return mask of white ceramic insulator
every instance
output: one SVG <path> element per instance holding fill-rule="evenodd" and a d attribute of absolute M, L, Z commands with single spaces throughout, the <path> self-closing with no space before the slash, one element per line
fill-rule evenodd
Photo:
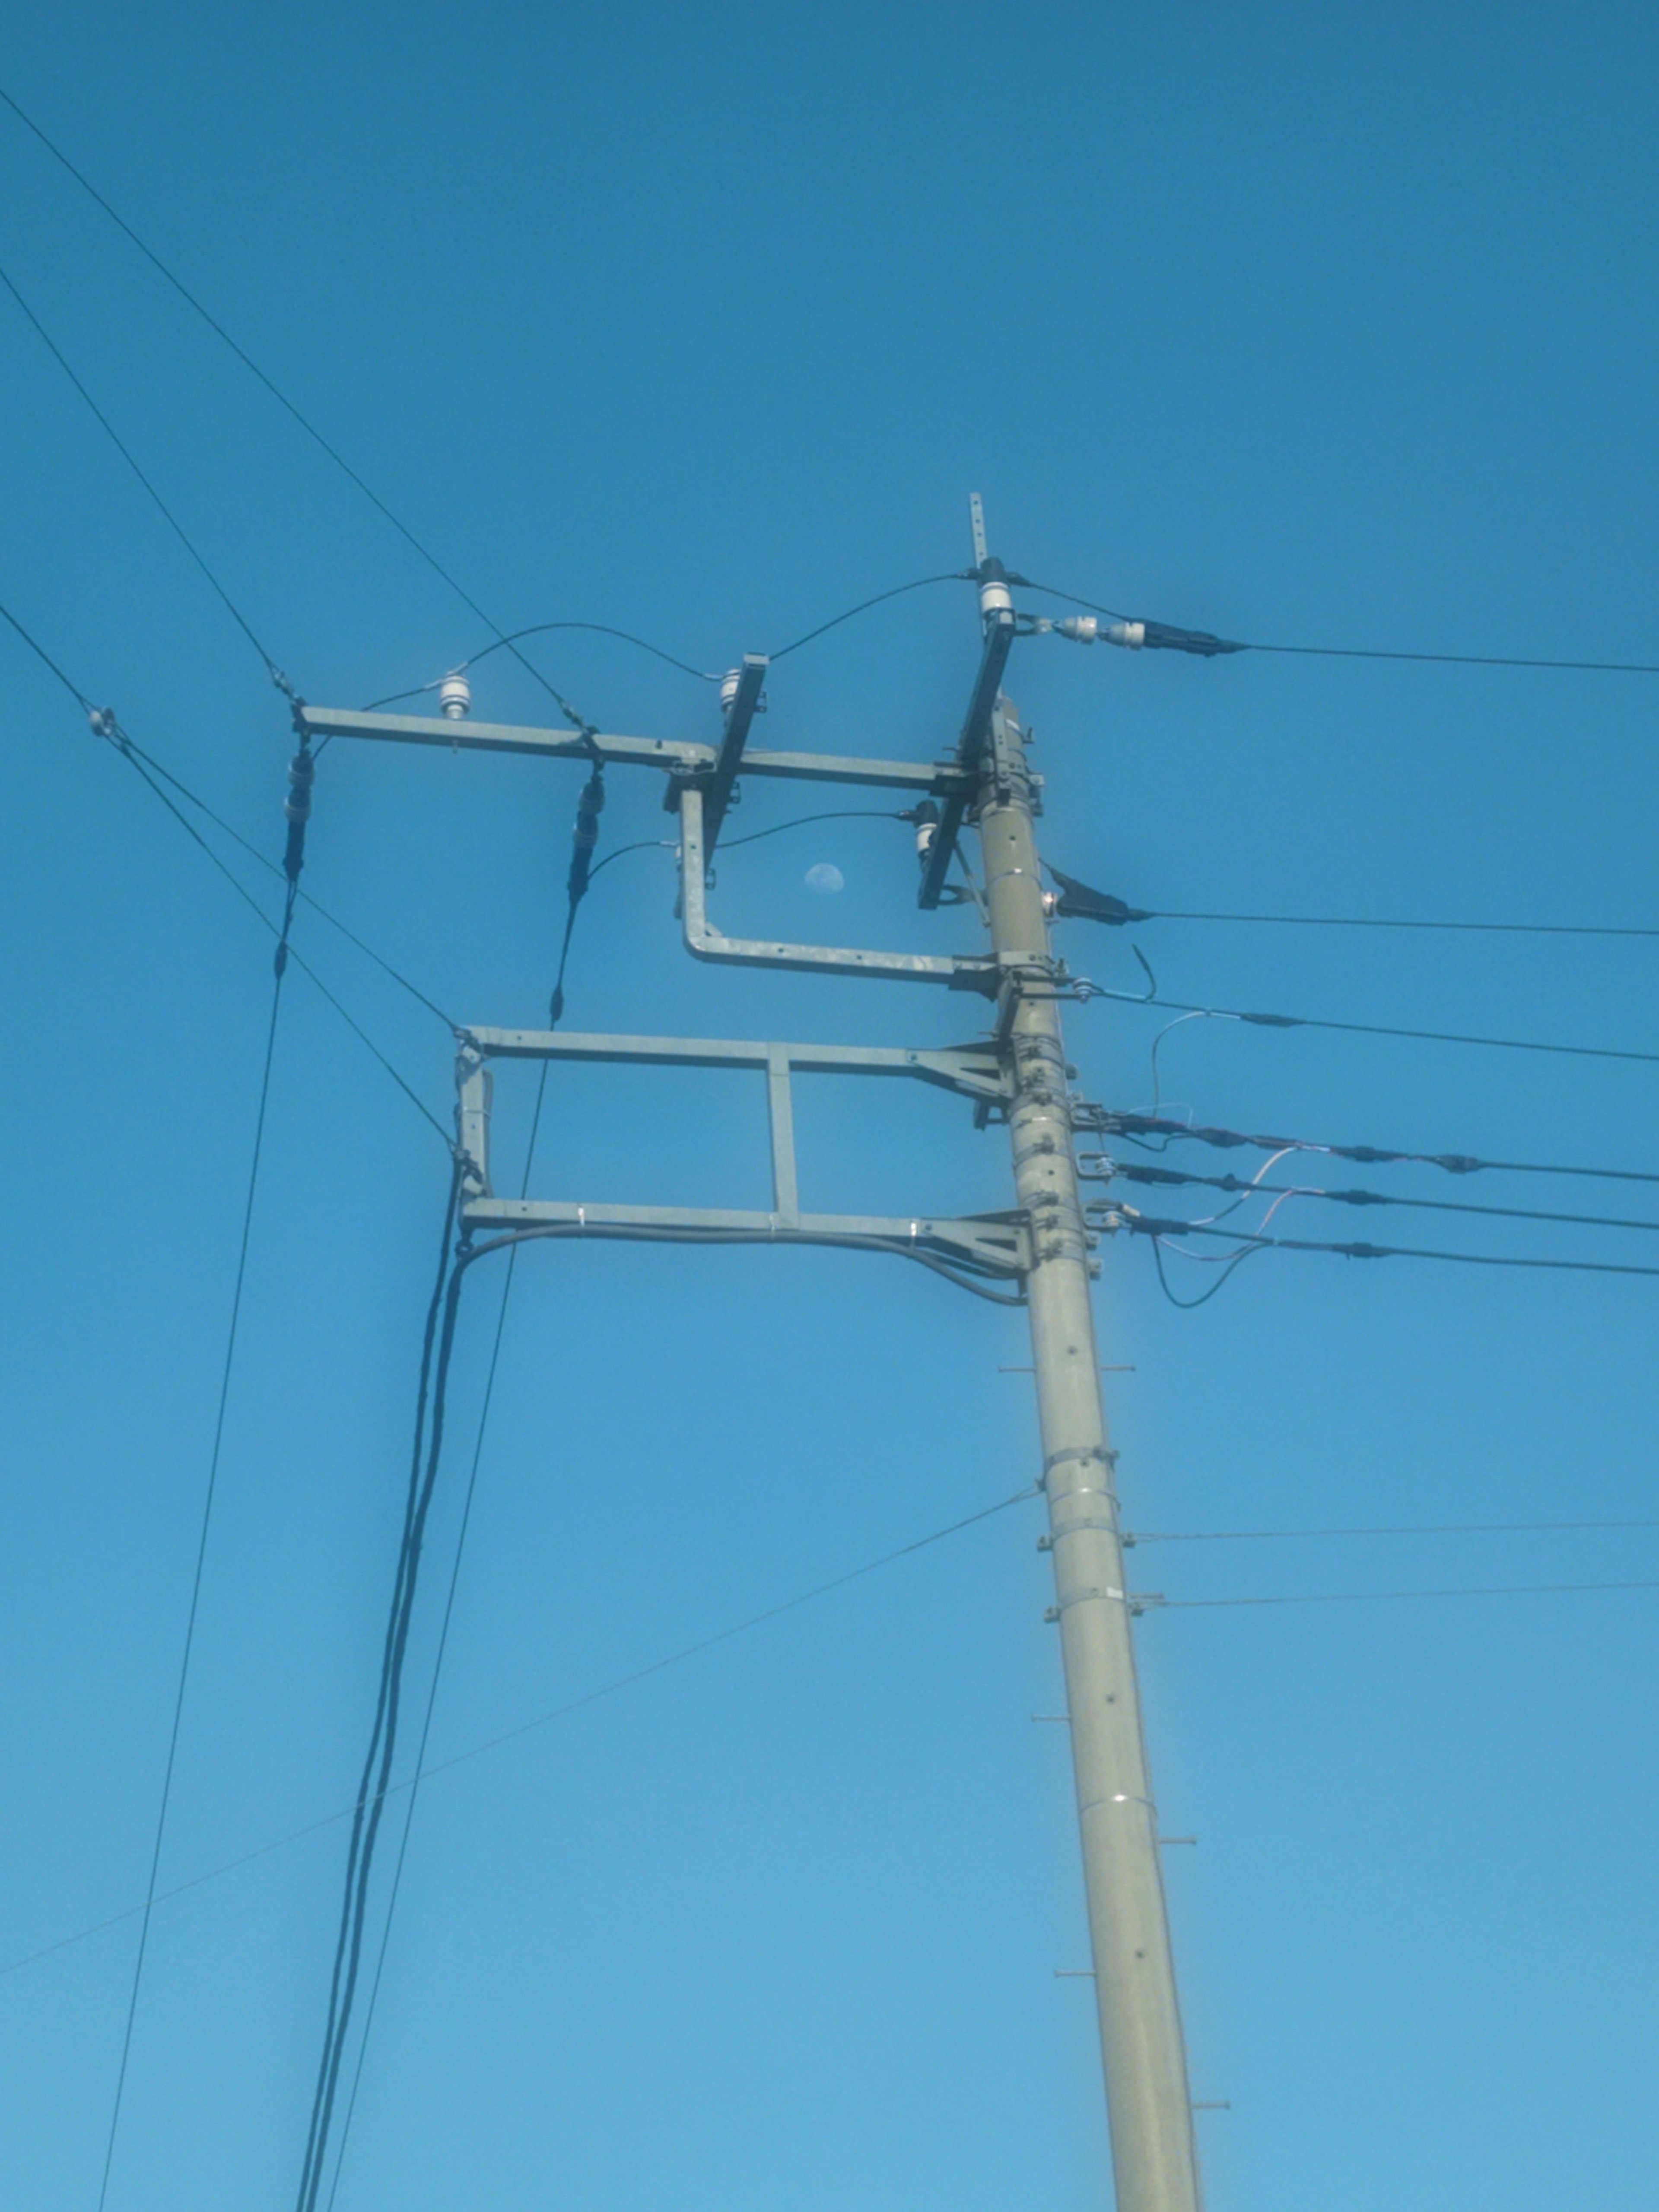
<path fill-rule="evenodd" d="M 466 718 L 471 702 L 471 688 L 466 678 L 459 672 L 453 672 L 445 678 L 440 686 L 439 696 L 442 714 L 447 719 L 458 720 Z"/>
<path fill-rule="evenodd" d="M 988 620 L 996 616 L 1012 611 L 1013 604 L 1009 588 L 1006 581 L 997 579 L 986 581 L 981 585 L 979 596 L 982 618 Z"/>

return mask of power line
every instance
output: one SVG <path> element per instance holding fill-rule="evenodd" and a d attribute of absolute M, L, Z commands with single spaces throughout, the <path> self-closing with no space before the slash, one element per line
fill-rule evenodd
<path fill-rule="evenodd" d="M 1320 1528 L 1126 1532 L 1123 1540 L 1126 1547 L 1158 1542 L 1255 1541 L 1338 1539 L 1361 1539 L 1528 1533 L 1571 1533 L 1659 1529 L 1659 1519 L 1610 1520 L 1538 1522 L 1491 1524 L 1405 1524 L 1374 1527 L 1330 1527 Z"/>
<path fill-rule="evenodd" d="M 1152 1167 L 1134 1163 L 1114 1162 L 1111 1175 L 1139 1184 L 1164 1187 L 1200 1187 L 1245 1197 L 1255 1194 L 1290 1198 L 1310 1198 L 1352 1206 L 1382 1206 L 1493 1218 L 1646 1231 L 1659 1231 L 1659 1220 L 1595 1215 L 1410 1197 L 1363 1189 L 1340 1190 L 1320 1187 L 1259 1182 L 1234 1176 L 1208 1176 Z"/>
<path fill-rule="evenodd" d="M 1196 1235 L 1222 1239 L 1255 1249 L 1284 1249 L 1330 1255 L 1360 1260 L 1410 1257 L 1485 1267 L 1659 1277 L 1659 1266 L 1549 1257 L 1471 1254 L 1437 1249 L 1388 1246 L 1363 1242 L 1344 1243 L 1297 1239 L 1226 1229 L 1194 1221 L 1155 1219 L 1123 1209 L 1112 1224 L 1158 1239 Z"/>
<path fill-rule="evenodd" d="M 314 2212 L 328 2146 L 329 2128 L 359 1970 L 369 1881 L 396 1746 L 402 1678 L 427 1519 L 440 1462 L 447 1381 L 463 1271 L 452 1259 L 449 1247 L 460 1196 L 463 1165 L 456 1156 L 445 1206 L 438 1272 L 427 1315 L 419 1370 L 414 1441 L 402 1535 L 384 1644 L 375 1716 L 353 1817 L 340 1923 L 331 1973 L 327 2024 L 313 2100 L 297 2203 L 300 2212 Z"/>
<path fill-rule="evenodd" d="M 422 560 L 502 644 L 508 641 L 501 629 L 277 385 L 3 86 L 0 99 L 105 213 L 167 282 Z M 590 726 L 578 711 L 514 644 L 508 646 L 515 659 L 549 695 L 574 726 L 582 730 Z"/>
<path fill-rule="evenodd" d="M 1192 1139 L 1221 1150 L 1243 1146 L 1269 1152 L 1304 1152 L 1365 1164 L 1429 1165 L 1458 1176 L 1487 1171 L 1659 1184 L 1659 1172 L 1564 1164 L 1491 1160 L 1459 1153 L 1427 1154 L 1365 1145 L 1337 1145 L 1284 1136 L 1242 1133 L 1222 1127 L 1190 1124 L 1166 1116 L 1119 1112 L 1096 1107 L 1080 1107 L 1076 1113 L 1077 1126 L 1105 1134 Z"/>
<path fill-rule="evenodd" d="M 292 959 L 448 1146 L 451 1137 L 417 1093 L 304 957 L 289 944 L 288 935 L 295 896 L 307 897 L 291 880 L 283 924 L 276 923 L 161 786 L 162 778 L 262 865 L 280 876 L 285 872 L 270 862 L 176 777 L 133 740 L 110 708 L 98 708 L 7 606 L 0 602 L 0 616 L 85 711 L 94 732 L 124 758 L 277 943 L 280 960 Z M 307 898 L 307 902 L 449 1026 L 454 1026 L 436 1006 L 344 925 Z"/>
<path fill-rule="evenodd" d="M 106 2201 L 134 2031 L 174 1773 L 224 1435 L 268 1108 L 283 975 L 280 966 L 274 979 L 225 1350 L 177 1685 L 137 1946 L 129 1997 L 100 2188 L 100 2212 Z"/>
<path fill-rule="evenodd" d="M 702 682 L 718 684 L 721 679 L 720 673 L 701 671 L 637 635 L 603 623 L 577 621 L 556 621 L 528 626 L 492 642 L 459 663 L 447 674 L 461 673 L 502 647 L 509 647 L 526 637 L 559 630 L 580 630 L 610 636 L 630 644 Z M 410 699 L 422 696 L 438 689 L 444 678 L 441 677 L 411 690 L 373 702 L 363 712 L 375 712 Z"/>
<path fill-rule="evenodd" d="M 1133 908 L 1124 919 L 1225 924 L 1358 928 L 1379 930 L 1647 939 L 1659 938 L 1659 927 L 1377 918 L 1346 915 L 1299 915 L 1273 914 L 1246 914 Z"/>
<path fill-rule="evenodd" d="M 920 588 L 949 580 L 974 580 L 977 573 L 972 569 L 942 573 L 921 578 L 874 595 L 823 623 L 769 656 L 774 663 L 866 611 L 889 600 Z"/>
<path fill-rule="evenodd" d="M 1659 674 L 1659 665 L 1422 651 L 1279 644 L 1224 639 L 1206 632 L 1182 629 L 1129 617 L 1101 603 L 1011 574 L 1009 582 L 1082 607 L 1120 623 L 1137 622 L 1147 632 L 1142 642 L 1148 647 L 1166 647 L 1209 656 L 1249 652 L 1295 656 L 1571 672 Z"/>
<path fill-rule="evenodd" d="M 1079 999 L 1105 998 L 1115 1001 L 1278 1029 L 1305 1028 L 1329 1032 L 1480 1047 L 1563 1056 L 1659 1066 L 1659 1052 L 1620 1048 L 1585 1046 L 1460 1032 L 1443 1032 L 1408 1027 L 1216 1007 L 1167 1000 L 1160 995 L 1135 994 L 1101 986 L 1086 978 L 1071 979 L 1072 987 Z"/>
<path fill-rule="evenodd" d="M 508 1250 L 443 1612 L 411 1779 L 408 1790 L 402 1827 L 347 2100 L 341 2125 L 326 2208 L 331 2212 L 337 2197 L 375 2015 L 441 1682 L 498 1370 L 518 1257 L 517 1247 Z M 520 1200 L 528 1197 L 550 1063 L 544 1060 L 540 1068 L 520 1186 Z"/>
<path fill-rule="evenodd" d="M 1416 1599 L 1443 1600 L 1528 1595 L 1647 1591 L 1659 1589 L 1659 1579 L 1498 1586 L 1467 1586 L 1456 1588 L 1224 1597 L 1205 1599 L 1170 1599 L 1150 1594 L 1131 1597 L 1131 1610 L 1139 1613 L 1182 1609 L 1203 1609 L 1368 1603 Z"/>
<path fill-rule="evenodd" d="M 529 1720 L 479 1742 L 386 1788 L 389 1799 L 595 1705 L 901 1561 L 1040 1494 L 1032 1485 L 997 1502 L 617 1677 Z M 356 1808 L 349 1805 L 271 1840 L 155 1895 L 154 1904 L 167 1903 L 351 1818 Z M 20 1971 L 137 1917 L 146 1909 L 139 1904 L 0 1966 L 0 1978 Z"/>
<path fill-rule="evenodd" d="M 260 659 L 275 684 L 291 696 L 288 680 L 180 522 L 3 267 L 0 267 L 0 280 L 109 439 Z"/>

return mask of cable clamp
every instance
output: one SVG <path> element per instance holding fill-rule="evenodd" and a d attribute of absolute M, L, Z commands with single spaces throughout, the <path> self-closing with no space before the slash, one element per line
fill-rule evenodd
<path fill-rule="evenodd" d="M 1115 1449 L 1103 1445 L 1088 1447 L 1063 1448 L 1046 1455 L 1043 1463 L 1045 1475 L 1058 1465 L 1071 1461 L 1090 1462 L 1097 1461 L 1115 1469 L 1120 1456 Z"/>

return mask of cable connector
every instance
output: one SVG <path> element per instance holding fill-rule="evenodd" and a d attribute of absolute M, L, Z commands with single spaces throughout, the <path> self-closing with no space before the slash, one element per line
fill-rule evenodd
<path fill-rule="evenodd" d="M 573 837 L 572 858 L 567 888 L 572 907 L 585 895 L 599 830 L 599 822 L 606 798 L 602 769 L 596 769 L 580 793 Z"/>
<path fill-rule="evenodd" d="M 290 762 L 289 771 L 289 793 L 283 809 L 289 825 L 283 872 L 290 886 L 296 885 L 303 865 L 305 831 L 312 813 L 312 790 L 315 775 L 315 760 L 307 745 L 303 745 Z"/>

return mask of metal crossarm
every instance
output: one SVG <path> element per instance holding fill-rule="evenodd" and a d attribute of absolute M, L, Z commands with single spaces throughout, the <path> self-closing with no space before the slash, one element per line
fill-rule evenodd
<path fill-rule="evenodd" d="M 718 771 L 721 749 L 699 743 L 490 723 L 368 713 L 301 706 L 295 717 L 310 738 L 356 738 L 592 763 L 596 751 L 608 765 L 652 768 L 674 775 L 707 778 Z M 741 762 L 744 776 L 776 778 L 929 794 L 941 798 L 967 793 L 971 782 L 953 763 L 921 763 L 744 749 Z"/>
<path fill-rule="evenodd" d="M 947 1218 L 921 1214 L 894 1217 L 804 1212 L 799 1206 L 791 1086 L 793 1072 L 908 1078 L 953 1091 L 982 1106 L 1007 1102 L 1012 1080 L 1003 1060 L 984 1046 L 916 1049 L 551 1032 L 479 1027 L 463 1031 L 458 1072 L 460 1142 L 465 1158 L 462 1218 L 469 1231 L 538 1229 L 592 1236 L 686 1241 L 764 1241 L 870 1248 L 930 1255 L 977 1275 L 1018 1281 L 1031 1263 L 1030 1237 L 1024 1216 L 1015 1212 Z M 769 1097 L 773 1201 L 770 1210 L 647 1206 L 604 1202 L 497 1198 L 489 1183 L 490 1068 L 495 1059 L 750 1070 L 766 1076 Z"/>

